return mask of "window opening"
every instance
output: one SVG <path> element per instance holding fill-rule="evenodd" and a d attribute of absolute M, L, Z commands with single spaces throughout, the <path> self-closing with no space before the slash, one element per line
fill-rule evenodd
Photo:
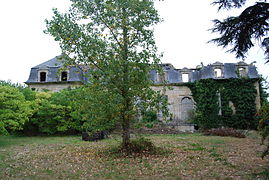
<path fill-rule="evenodd" d="M 222 70 L 220 68 L 216 68 L 215 70 L 214 68 L 214 73 L 215 77 L 219 78 L 222 77 Z"/>
<path fill-rule="evenodd" d="M 241 76 L 246 76 L 246 69 L 242 67 L 241 67 L 239 68 L 238 69 L 240 77 Z"/>
<path fill-rule="evenodd" d="M 192 118 L 193 113 L 194 109 L 194 104 L 191 98 L 187 97 L 184 97 L 181 101 L 181 120 L 183 120 L 183 122 L 187 122 L 188 120 Z"/>
<path fill-rule="evenodd" d="M 61 72 L 61 81 L 67 81 L 67 75 L 68 75 L 66 71 L 62 71 L 64 72 Z"/>
<path fill-rule="evenodd" d="M 183 73 L 182 76 L 182 81 L 185 82 L 189 82 L 189 74 L 185 73 Z"/>
<path fill-rule="evenodd" d="M 45 82 L 46 80 L 46 72 L 40 72 L 40 82 Z"/>

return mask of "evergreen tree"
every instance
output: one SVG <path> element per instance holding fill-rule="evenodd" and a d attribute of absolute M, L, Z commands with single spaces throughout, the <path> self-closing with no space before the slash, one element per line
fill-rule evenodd
<path fill-rule="evenodd" d="M 265 54 L 266 62 L 269 62 L 269 39 L 268 34 L 269 26 L 268 22 L 269 16 L 269 3 L 265 0 L 260 0 L 253 5 L 246 8 L 243 11 L 239 16 L 232 16 L 227 18 L 222 21 L 217 19 L 213 20 L 214 24 L 214 28 L 210 29 L 214 33 L 219 33 L 220 37 L 210 40 L 219 46 L 226 47 L 230 45 L 232 48 L 228 50 L 228 52 L 235 53 L 237 58 L 245 58 L 248 50 L 254 46 L 254 42 L 255 40 L 260 43 L 260 46 L 264 48 Z M 216 0 L 211 4 L 218 5 L 219 10 L 223 9 L 240 8 L 245 4 L 247 0 Z"/>

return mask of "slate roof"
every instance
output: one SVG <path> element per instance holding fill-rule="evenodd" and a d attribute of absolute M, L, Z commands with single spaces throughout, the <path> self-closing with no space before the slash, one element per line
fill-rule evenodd
<path fill-rule="evenodd" d="M 178 69 L 174 68 L 172 64 L 166 63 L 161 65 L 166 75 L 166 81 L 171 84 L 174 83 L 183 83 L 182 74 L 186 73 L 189 74 L 189 82 L 193 82 L 202 79 L 221 79 L 238 78 L 238 67 L 244 67 L 247 72 L 246 74 L 248 78 L 258 78 L 259 76 L 256 67 L 253 65 L 249 65 L 243 62 L 235 63 L 223 63 L 217 62 L 212 64 L 195 69 L 187 69 L 189 68 Z M 33 67 L 30 72 L 29 79 L 25 82 L 26 84 L 35 83 L 42 83 L 61 82 L 59 78 L 59 73 L 62 67 L 63 67 L 63 63 L 59 61 L 60 60 L 56 57 L 45 62 Z M 69 78 L 66 82 L 81 82 L 83 83 L 88 81 L 86 74 L 87 72 L 83 66 L 70 66 L 68 71 L 69 73 Z M 152 70 L 149 75 L 151 80 L 156 84 L 161 83 L 159 76 L 156 70 Z M 47 77 L 46 82 L 39 82 L 38 77 L 41 71 L 47 72 Z M 222 77 L 215 77 L 214 70 L 216 68 L 222 68 Z"/>
<path fill-rule="evenodd" d="M 174 83 L 183 83 L 182 74 L 187 73 L 189 74 L 189 82 L 192 82 L 203 79 L 222 79 L 239 78 L 238 73 L 238 68 L 243 67 L 247 72 L 247 77 L 250 78 L 259 78 L 259 76 L 256 67 L 253 65 L 249 65 L 243 62 L 235 63 L 225 63 L 215 62 L 217 63 L 210 64 L 206 66 L 200 67 L 202 68 L 192 69 L 185 68 L 181 69 L 175 69 L 171 64 L 167 65 L 168 64 L 161 65 L 166 73 L 167 75 L 166 81 L 171 84 Z M 151 81 L 152 79 L 155 84 L 163 83 L 156 77 L 158 76 L 157 71 L 152 71 L 151 70 L 150 75 Z M 214 73 L 214 68 L 218 68 L 222 70 L 222 76 L 220 77 L 216 77 Z"/>
<path fill-rule="evenodd" d="M 63 65 L 63 63 L 62 62 L 58 60 L 57 56 L 45 62 L 35 66 L 32 68 L 42 68 L 57 67 L 62 67 Z"/>
<path fill-rule="evenodd" d="M 85 73 L 80 66 L 72 66 L 68 68 L 69 76 L 70 77 L 66 80 L 68 81 L 60 81 L 59 74 L 60 71 L 63 66 L 63 63 L 56 57 L 45 62 L 31 68 L 30 74 L 28 80 L 24 83 L 28 84 L 35 83 L 47 83 L 66 82 L 85 82 L 86 78 Z M 45 82 L 40 82 L 38 78 L 39 77 L 38 73 L 42 71 L 47 72 L 47 77 Z"/>

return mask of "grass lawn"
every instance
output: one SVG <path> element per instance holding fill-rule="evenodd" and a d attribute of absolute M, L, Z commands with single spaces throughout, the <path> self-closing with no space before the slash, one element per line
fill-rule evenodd
<path fill-rule="evenodd" d="M 0 179 L 264 179 L 269 179 L 269 156 L 262 160 L 260 154 L 264 147 L 260 145 L 260 140 L 258 135 L 253 132 L 246 138 L 241 139 L 228 137 L 204 136 L 197 134 L 163 135 L 144 135 L 153 141 L 158 147 L 162 147 L 167 150 L 164 154 L 127 157 L 120 157 L 109 153 L 109 149 L 119 144 L 120 140 L 119 136 L 113 136 L 109 139 L 97 142 L 83 142 L 79 136 L 49 137 L 0 137 Z"/>

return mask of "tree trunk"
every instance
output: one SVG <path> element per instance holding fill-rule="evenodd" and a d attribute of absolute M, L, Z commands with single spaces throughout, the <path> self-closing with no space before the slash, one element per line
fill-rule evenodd
<path fill-rule="evenodd" d="M 123 17 L 122 21 L 123 37 L 123 55 L 122 53 L 123 63 L 124 68 L 123 71 L 124 75 L 123 78 L 123 84 L 122 96 L 124 100 L 124 105 L 122 115 L 122 145 L 125 151 L 126 150 L 128 153 L 129 147 L 128 149 L 130 142 L 130 120 L 131 118 L 129 114 L 130 110 L 132 110 L 130 101 L 129 97 L 129 93 L 128 80 L 129 82 L 128 71 L 129 66 L 128 57 L 128 31 L 127 24 L 126 9 L 124 8 L 122 9 Z"/>
<path fill-rule="evenodd" d="M 130 128 L 129 121 L 128 119 L 124 119 L 124 122 L 122 122 L 122 146 L 124 150 L 128 151 L 129 147 L 128 149 L 130 142 L 130 130 L 129 130 Z"/>

